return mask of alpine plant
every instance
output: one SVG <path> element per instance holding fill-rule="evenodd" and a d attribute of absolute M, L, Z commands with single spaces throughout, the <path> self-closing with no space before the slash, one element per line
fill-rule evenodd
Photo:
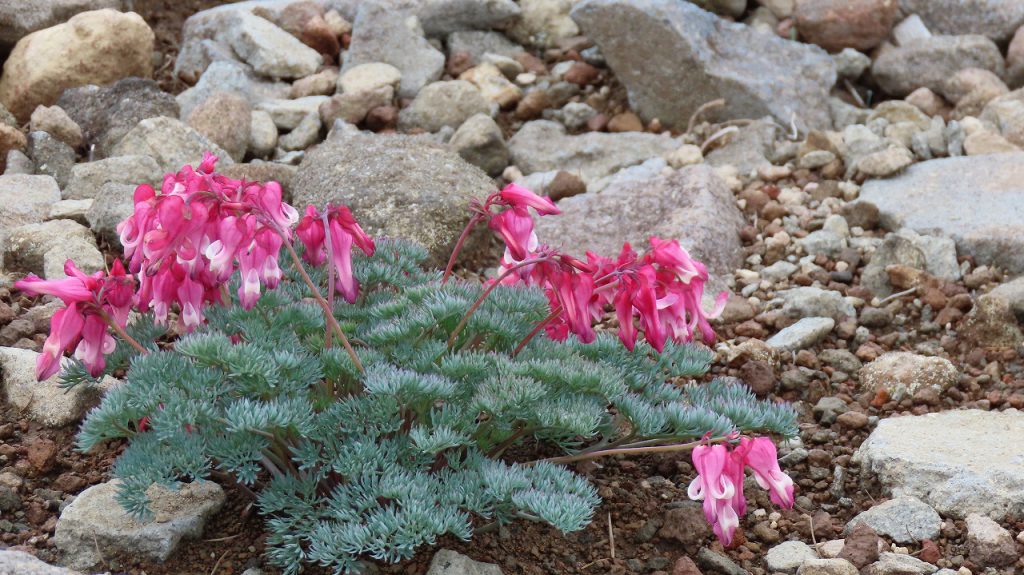
<path fill-rule="evenodd" d="M 576 258 L 538 240 L 533 217 L 555 217 L 560 211 L 552 201 L 513 184 L 471 205 L 471 215 L 444 273 L 424 268 L 427 253 L 418 245 L 368 235 L 345 205 L 308 206 L 302 214 L 283 201 L 280 184 L 234 180 L 214 173 L 216 157 L 206 154 L 201 164 L 166 176 L 160 189 L 137 186 L 133 213 L 118 226 L 126 264 L 116 260 L 109 271 L 86 275 L 68 261 L 65 279 L 45 280 L 30 275 L 15 285 L 26 293 L 62 299 L 36 368 L 41 381 L 61 370 L 63 385 L 91 385 L 114 372 L 125 377 L 86 418 L 77 441 L 84 451 L 116 439 L 128 442 L 115 467 L 121 504 L 136 517 L 148 516 L 147 488 L 155 482 L 168 485 L 210 477 L 243 486 L 267 521 L 268 559 L 291 575 L 310 562 L 344 573 L 362 571 L 368 559 L 397 562 L 446 534 L 469 540 L 475 530 L 519 520 L 545 522 L 566 533 L 587 526 L 600 502 L 594 487 L 566 464 L 605 456 L 690 451 L 697 474 L 689 488 L 722 542 L 730 546 L 746 507 L 743 489 L 746 468 L 781 508 L 793 505 L 793 481 L 780 469 L 771 437 L 796 435 L 795 416 L 790 407 L 756 399 L 746 386 L 722 379 L 697 382 L 707 371 L 714 354 L 694 340 L 715 341 L 709 320 L 721 310 L 724 293 L 710 314 L 700 307 L 709 273 L 674 240 L 653 238 L 638 250 L 627 244 L 614 258 L 591 253 Z M 496 277 L 482 284 L 451 276 L 460 248 L 482 223 L 499 235 L 506 245 Z M 614 316 L 618 333 L 597 326 Z M 543 453 L 536 460 L 510 453 Z"/>

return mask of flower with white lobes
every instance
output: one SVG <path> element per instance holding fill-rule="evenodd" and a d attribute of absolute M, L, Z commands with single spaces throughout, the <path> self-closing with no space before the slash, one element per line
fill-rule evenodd
<path fill-rule="evenodd" d="M 305 247 L 304 259 L 316 266 L 329 258 L 335 271 L 335 287 L 349 303 L 355 303 L 358 293 L 358 282 L 354 276 L 352 268 L 352 246 L 357 246 L 366 256 L 372 256 L 375 250 L 375 245 L 371 237 L 363 231 L 347 207 L 341 206 L 330 206 L 322 213 L 310 205 L 296 227 L 296 235 Z"/>
<path fill-rule="evenodd" d="M 755 479 L 760 487 L 769 491 L 771 501 L 776 505 L 788 509 L 794 506 L 794 484 L 792 478 L 782 471 L 778 462 L 776 446 L 768 437 L 758 437 L 748 441 L 750 446 L 745 458 L 746 464 L 752 469 Z"/>
<path fill-rule="evenodd" d="M 75 357 L 83 362 L 92 376 L 97 377 L 105 370 L 105 355 L 112 352 L 117 343 L 108 332 L 108 320 L 123 329 L 127 322 L 128 315 L 135 298 L 134 279 L 126 273 L 120 261 L 115 261 L 110 272 L 99 271 L 89 275 L 79 270 L 71 260 L 67 260 L 63 269 L 68 277 L 58 280 L 44 280 L 32 274 L 14 284 L 15 288 L 29 295 L 47 294 L 60 298 L 67 307 L 57 311 L 51 319 L 51 331 L 37 360 L 36 375 L 41 382 L 60 371 L 60 361 L 65 351 L 75 349 Z"/>

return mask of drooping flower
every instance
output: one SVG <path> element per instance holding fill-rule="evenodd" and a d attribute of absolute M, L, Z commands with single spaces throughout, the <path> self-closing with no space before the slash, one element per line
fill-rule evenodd
<path fill-rule="evenodd" d="M 541 216 L 545 215 L 560 214 L 560 210 L 550 198 L 540 196 L 522 186 L 515 184 L 509 184 L 499 192 L 500 197 L 505 203 L 513 208 L 524 210 L 528 207 L 534 208 Z"/>
<path fill-rule="evenodd" d="M 326 211 L 326 217 L 310 205 L 296 227 L 296 235 L 305 247 L 304 259 L 315 264 L 324 262 L 329 256 L 335 271 L 335 287 L 349 303 L 355 302 L 358 292 L 358 283 L 352 271 L 352 246 L 357 246 L 368 256 L 372 256 L 376 248 L 372 238 L 362 230 L 348 208 L 343 206 L 329 207 Z M 328 235 L 330 249 L 328 250 Z"/>
<path fill-rule="evenodd" d="M 746 464 L 752 469 L 755 479 L 760 487 L 769 491 L 771 501 L 776 505 L 787 509 L 792 508 L 794 501 L 794 482 L 779 466 L 776 447 L 769 437 L 758 437 L 748 441 L 750 446 L 745 458 Z"/>
<path fill-rule="evenodd" d="M 132 277 L 126 274 L 121 262 L 116 260 L 110 272 L 101 271 L 88 275 L 78 269 L 71 260 L 67 260 L 65 267 L 66 278 L 58 280 L 45 280 L 31 274 L 13 285 L 28 295 L 48 294 L 60 298 L 66 306 L 55 313 L 51 320 L 51 331 L 37 360 L 36 375 L 40 381 L 50 378 L 60 370 L 60 361 L 65 351 L 75 350 L 75 356 L 83 362 L 94 377 L 101 375 L 105 368 L 105 355 L 113 351 L 116 342 L 108 332 L 107 320 L 112 321 L 122 328 L 126 325 L 129 311 L 134 301 L 134 282 Z"/>

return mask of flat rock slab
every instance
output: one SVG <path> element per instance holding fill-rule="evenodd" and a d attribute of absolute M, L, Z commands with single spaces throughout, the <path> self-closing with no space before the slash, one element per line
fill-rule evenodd
<path fill-rule="evenodd" d="M 929 504 L 943 515 L 961 519 L 972 513 L 986 515 L 997 521 L 1007 517 L 1024 517 L 1024 442 L 1024 413 L 1013 409 L 1000 412 L 977 410 L 950 411 L 920 416 L 910 416 L 882 419 L 855 455 L 865 477 L 875 477 L 886 490 L 896 496 L 912 495 Z"/>
<path fill-rule="evenodd" d="M 115 480 L 88 488 L 63 510 L 57 523 L 54 540 L 71 568 L 89 569 L 114 555 L 128 556 L 158 561 L 167 560 L 182 538 L 192 538 L 201 535 L 207 519 L 219 510 L 226 497 L 220 486 L 212 482 L 201 480 L 181 485 L 175 490 L 154 484 L 147 492 L 154 519 L 145 522 L 135 519 L 122 508 L 115 498 L 120 482 Z"/>
<path fill-rule="evenodd" d="M 907 226 L 919 233 L 950 237 L 956 242 L 959 255 L 973 255 L 980 264 L 997 265 L 1014 274 L 1024 273 L 1024 153 L 1007 153 L 933 160 L 913 165 L 900 176 L 883 180 L 870 180 L 863 185 L 860 198 L 879 207 L 882 226 L 894 230 Z"/>

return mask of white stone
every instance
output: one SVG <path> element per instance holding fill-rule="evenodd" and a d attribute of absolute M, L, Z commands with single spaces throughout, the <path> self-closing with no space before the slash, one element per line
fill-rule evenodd
<path fill-rule="evenodd" d="M 916 497 L 902 496 L 872 507 L 860 513 L 847 523 L 844 533 L 848 534 L 856 524 L 863 523 L 872 528 L 877 534 L 885 536 L 898 543 L 912 543 L 927 539 L 936 539 L 940 532 L 942 520 L 934 509 Z"/>
<path fill-rule="evenodd" d="M 454 551 L 446 549 L 442 549 L 436 552 L 426 575 L 503 575 L 501 570 L 497 565 L 474 561 L 466 556 Z"/>
<path fill-rule="evenodd" d="M 229 28 L 227 40 L 236 54 L 259 74 L 273 78 L 300 78 L 313 74 L 321 62 L 321 57 L 319 53 L 270 21 L 243 10 L 238 10 Z"/>
<path fill-rule="evenodd" d="M 804 543 L 799 541 L 787 541 L 770 548 L 765 557 L 765 564 L 770 572 L 780 572 L 792 574 L 797 572 L 798 568 L 806 561 L 812 559 L 817 559 L 817 555 L 811 547 Z"/>
<path fill-rule="evenodd" d="M 103 392 L 119 384 L 120 381 L 106 376 L 98 387 L 79 385 L 67 390 L 60 388 L 58 374 L 42 382 L 36 380 L 35 370 L 38 353 L 31 350 L 6 347 L 0 347 L 0 370 L 2 374 L 3 386 L 7 402 L 19 410 L 26 412 L 29 418 L 47 427 L 61 427 L 79 421 L 89 409 L 97 404 Z"/>
<path fill-rule="evenodd" d="M 767 340 L 767 344 L 778 351 L 787 352 L 796 351 L 810 347 L 821 340 L 829 334 L 835 326 L 835 320 L 828 317 L 807 317 L 787 327 Z"/>

